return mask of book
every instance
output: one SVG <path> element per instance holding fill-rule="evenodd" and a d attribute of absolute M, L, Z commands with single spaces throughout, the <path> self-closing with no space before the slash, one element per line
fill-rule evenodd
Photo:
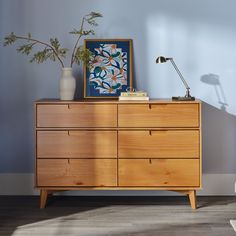
<path fill-rule="evenodd" d="M 141 91 L 138 91 L 134 92 L 121 92 L 120 96 L 123 97 L 127 97 L 131 96 L 138 97 L 136 96 L 140 97 L 139 96 L 143 97 L 147 97 L 147 92 Z"/>
<path fill-rule="evenodd" d="M 126 101 L 135 100 L 144 101 L 148 101 L 149 99 L 149 97 L 147 96 L 119 96 L 119 101 Z"/>

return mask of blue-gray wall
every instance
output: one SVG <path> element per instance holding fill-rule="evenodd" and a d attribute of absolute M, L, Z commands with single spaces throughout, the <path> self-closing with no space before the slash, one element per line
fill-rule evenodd
<path fill-rule="evenodd" d="M 236 173 L 236 52 L 236 2 L 232 0 L 225 1 L 205 0 L 194 1 L 190 0 L 145 0 L 52 0 L 0 0 L 0 41 L 2 46 L 4 36 L 12 32 L 23 35 L 31 32 L 34 37 L 47 41 L 50 36 L 57 36 L 65 47 L 71 48 L 75 39 L 67 33 L 74 28 L 79 27 L 80 21 L 83 15 L 93 10 L 103 13 L 104 18 L 100 20 L 100 25 L 97 29 L 97 38 L 132 38 L 134 42 L 134 79 L 137 88 L 148 91 L 150 97 L 166 98 L 175 95 L 183 95 L 185 91 L 177 75 L 170 64 L 160 65 L 155 64 L 155 60 L 158 55 L 172 56 L 188 81 L 193 95 L 204 101 L 203 106 L 203 173 Z M 33 172 L 34 159 L 33 104 L 34 100 L 45 97 L 58 97 L 58 83 L 60 75 L 60 69 L 59 64 L 48 62 L 39 65 L 28 63 L 28 58 L 17 54 L 14 46 L 4 48 L 0 45 L 0 173 L 24 173 Z M 74 67 L 74 72 L 78 81 L 78 96 L 82 98 L 82 68 Z"/>

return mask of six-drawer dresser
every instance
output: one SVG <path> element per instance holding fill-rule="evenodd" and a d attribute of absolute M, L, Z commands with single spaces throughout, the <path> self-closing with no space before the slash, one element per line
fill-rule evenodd
<path fill-rule="evenodd" d="M 196 190 L 201 188 L 202 165 L 201 154 L 201 102 L 197 100 L 189 102 L 174 102 L 170 100 L 130 101 L 120 102 L 116 100 L 93 100 L 63 101 L 46 99 L 35 102 L 36 122 L 36 176 L 35 180 L 36 186 L 40 191 L 40 207 L 45 208 L 48 195 L 57 191 L 70 190 L 167 190 L 179 192 L 188 195 L 192 208 L 196 209 Z"/>

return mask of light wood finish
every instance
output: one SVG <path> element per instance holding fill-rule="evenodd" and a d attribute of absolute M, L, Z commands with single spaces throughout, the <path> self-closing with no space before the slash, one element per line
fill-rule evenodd
<path fill-rule="evenodd" d="M 187 194 L 189 193 L 185 193 L 183 192 L 188 192 L 188 190 L 193 190 L 193 188 L 192 186 L 188 187 L 184 186 L 185 187 L 181 187 L 159 186 L 133 186 L 125 187 L 113 186 L 109 187 L 105 186 L 98 187 L 92 186 L 62 186 L 64 187 L 58 186 L 46 186 L 48 187 L 43 186 L 44 189 L 48 190 L 52 190 L 55 192 L 59 191 L 78 190 L 107 190 L 111 191 L 124 190 L 143 190 L 147 191 L 151 190 L 160 190 L 171 191 L 180 193 L 188 195 Z M 203 188 L 198 187 L 194 187 L 195 190 L 200 190 Z"/>
<path fill-rule="evenodd" d="M 47 200 L 48 194 L 48 190 L 42 189 L 40 191 L 40 209 L 45 208 Z"/>
<path fill-rule="evenodd" d="M 120 158 L 199 158 L 199 130 L 163 130 L 155 131 L 151 130 L 139 131 L 132 131 L 128 130 L 126 131 L 119 131 L 118 136 L 118 150 Z"/>
<path fill-rule="evenodd" d="M 60 104 L 54 105 L 49 105 L 45 104 L 37 105 L 37 127 L 116 127 L 117 123 L 117 106 L 114 104 L 88 104 L 90 105 L 82 104 L 73 104 L 67 103 L 69 104 L 58 105 Z"/>
<path fill-rule="evenodd" d="M 119 105 L 126 104 L 170 104 L 199 104 L 202 102 L 198 99 L 193 100 L 195 101 L 173 101 L 170 99 L 154 98 L 153 100 L 152 98 L 148 101 L 139 101 L 135 100 L 129 101 L 119 101 L 118 99 L 106 98 L 107 99 L 103 98 L 99 99 L 99 98 L 94 99 L 90 99 L 88 98 L 70 101 L 64 101 L 57 99 L 51 98 L 47 98 L 45 99 L 41 99 L 36 101 L 35 104 L 38 105 L 44 104 L 49 105 L 58 105 L 67 104 L 65 105 L 72 104 L 84 104 L 88 105 L 93 104 L 115 104 Z"/>
<path fill-rule="evenodd" d="M 198 104 L 184 104 L 186 103 L 180 104 L 176 103 L 156 104 L 152 104 L 149 103 L 145 104 L 122 104 L 118 106 L 118 123 L 119 127 L 199 127 L 199 109 Z"/>
<path fill-rule="evenodd" d="M 190 190 L 188 194 L 190 202 L 192 209 L 196 210 L 195 209 L 197 208 L 196 197 L 196 191 L 194 190 Z"/>
<path fill-rule="evenodd" d="M 196 194 L 196 190 L 175 190 L 175 192 L 180 192 L 178 193 L 186 194 L 189 198 L 190 203 L 193 210 L 197 209 L 197 205 Z"/>
<path fill-rule="evenodd" d="M 37 131 L 37 152 L 38 158 L 63 158 L 68 157 L 73 158 L 117 158 L 117 131 L 91 131 L 83 130 L 81 131 Z"/>
<path fill-rule="evenodd" d="M 51 99 L 49 100 L 40 100 L 35 103 L 36 125 L 36 187 L 41 190 L 41 207 L 45 206 L 48 194 L 58 191 L 69 190 L 167 190 L 180 192 L 189 196 L 192 208 L 196 208 L 195 190 L 201 189 L 202 162 L 201 145 L 201 102 L 197 100 L 188 102 L 175 102 L 164 99 L 145 101 L 137 101 L 97 100 L 62 101 Z"/>
<path fill-rule="evenodd" d="M 202 109 L 202 103 L 199 103 L 199 133 L 200 131 L 199 140 L 199 145 L 200 161 L 200 173 L 199 178 L 200 176 L 200 187 L 202 187 L 202 134 L 201 136 L 202 128 L 202 111 L 201 113 Z"/>
<path fill-rule="evenodd" d="M 183 186 L 199 186 L 199 160 L 195 159 L 134 159 L 119 159 L 119 186 L 156 186 Z"/>
<path fill-rule="evenodd" d="M 37 159 L 37 168 L 38 172 L 37 179 L 37 185 L 40 186 L 101 186 L 117 186 L 117 161 L 114 159 L 53 159 Z"/>

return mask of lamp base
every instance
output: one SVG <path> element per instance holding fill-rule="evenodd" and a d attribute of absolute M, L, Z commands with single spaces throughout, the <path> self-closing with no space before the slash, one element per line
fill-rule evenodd
<path fill-rule="evenodd" d="M 186 96 L 182 97 L 178 96 L 179 97 L 172 97 L 172 100 L 175 101 L 195 101 L 195 97 L 190 96 Z"/>

